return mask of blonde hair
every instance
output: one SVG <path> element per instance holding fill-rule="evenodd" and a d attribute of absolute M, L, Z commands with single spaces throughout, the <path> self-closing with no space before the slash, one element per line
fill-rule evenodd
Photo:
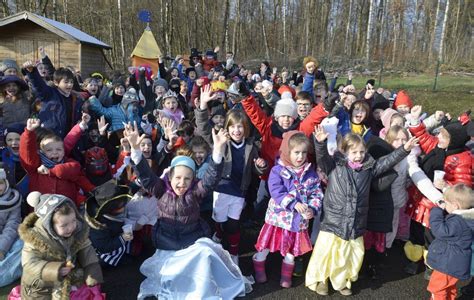
<path fill-rule="evenodd" d="M 227 131 L 230 126 L 237 124 L 242 124 L 244 128 L 244 136 L 247 138 L 249 136 L 250 132 L 249 122 L 247 116 L 242 111 L 236 110 L 232 110 L 227 113 L 227 114 L 224 127 Z"/>
<path fill-rule="evenodd" d="M 385 140 L 387 143 L 392 144 L 395 139 L 396 139 L 399 132 L 403 132 L 408 140 L 410 136 L 409 135 L 408 131 L 403 127 L 398 125 L 393 125 L 395 126 L 390 127 L 386 135 Z"/>
<path fill-rule="evenodd" d="M 449 188 L 444 192 L 444 198 L 447 202 L 456 203 L 460 206 L 461 209 L 467 209 L 474 208 L 474 192 L 467 184 L 459 183 Z"/>
<path fill-rule="evenodd" d="M 187 156 L 194 159 L 194 154 L 191 147 L 187 145 L 182 145 L 184 146 L 179 147 L 176 151 L 175 155 L 178 156 Z"/>
<path fill-rule="evenodd" d="M 360 145 L 364 146 L 365 149 L 365 144 L 363 138 L 357 134 L 349 133 L 343 137 L 340 149 L 343 153 L 347 153 L 349 149 L 356 147 Z"/>
<path fill-rule="evenodd" d="M 310 152 L 311 148 L 311 144 L 309 139 L 307 138 L 305 134 L 300 132 L 301 133 L 297 133 L 290 137 L 290 138 L 288 141 L 288 149 L 291 153 L 291 151 L 294 147 L 298 145 L 305 144 L 307 148 L 308 152 Z"/>

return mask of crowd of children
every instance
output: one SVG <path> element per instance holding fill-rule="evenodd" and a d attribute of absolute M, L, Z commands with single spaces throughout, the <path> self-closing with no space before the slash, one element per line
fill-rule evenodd
<path fill-rule="evenodd" d="M 269 252 L 279 252 L 282 257 L 280 286 L 290 289 L 293 276 L 305 276 L 305 285 L 320 295 L 328 295 L 331 287 L 342 295 L 350 296 L 353 282 L 361 275 L 376 277 L 385 252 L 397 239 L 406 242 L 404 249 L 409 262 L 405 267 L 406 272 L 415 274 L 424 269 L 432 299 L 456 299 L 458 280 L 469 280 L 473 274 L 474 192 L 474 123 L 467 111 L 457 118 L 439 110 L 429 116 L 413 103 L 406 91 L 390 91 L 377 87 L 371 78 L 358 94 L 350 73 L 348 83 L 337 85 L 337 74 L 329 82 L 314 57 L 305 57 L 301 72 L 290 73 L 285 68 L 279 73 L 264 60 L 256 71 L 235 63 L 230 51 L 220 63 L 217 48 L 203 54 L 192 48 L 189 62 L 178 55 L 169 68 L 161 58 L 157 75 L 147 66 L 130 67 L 126 76 L 115 72 L 108 81 L 100 72 L 83 79 L 71 68 L 54 68 L 42 48 L 39 62 L 6 60 L 0 62 L 0 130 L 1 134 L 0 203 L 0 286 L 6 286 L 21 278 L 21 299 L 65 299 L 86 291 L 100 298 L 100 285 L 107 285 L 102 276 L 102 269 L 115 267 L 142 253 L 148 239 L 156 249 L 155 255 L 144 262 L 141 271 L 147 278 L 141 286 L 139 298 L 191 295 L 202 299 L 217 294 L 233 297 L 246 294 L 248 282 L 238 269 L 242 218 L 260 230 L 252 258 L 256 285 L 267 281 L 266 260 Z M 200 287 L 199 294 L 179 284 L 182 277 Z M 474 284 L 473 280 L 463 290 L 463 294 L 474 296 Z M 311 258 L 306 269 L 300 257 L 311 252 Z M 202 267 L 212 261 L 214 268 Z M 152 279 L 160 285 L 148 283 Z"/>

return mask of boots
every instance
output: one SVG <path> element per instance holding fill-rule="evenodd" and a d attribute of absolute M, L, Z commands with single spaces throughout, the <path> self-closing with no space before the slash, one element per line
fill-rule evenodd
<path fill-rule="evenodd" d="M 267 277 L 265 271 L 265 264 L 266 260 L 261 261 L 257 261 L 255 258 L 255 254 L 252 259 L 255 272 L 255 282 L 258 283 L 264 283 L 267 281 Z"/>
<path fill-rule="evenodd" d="M 281 287 L 286 288 L 290 288 L 292 284 L 292 277 L 293 271 L 295 266 L 293 262 L 292 264 L 287 263 L 283 260 L 282 264 L 281 273 L 281 278 L 280 283 Z"/>

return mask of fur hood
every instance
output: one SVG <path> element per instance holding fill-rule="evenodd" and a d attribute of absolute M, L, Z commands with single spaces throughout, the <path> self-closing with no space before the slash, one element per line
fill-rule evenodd
<path fill-rule="evenodd" d="M 474 221 L 474 208 L 470 208 L 472 209 L 460 210 L 456 210 L 452 212 L 453 214 L 460 215 L 463 219 L 467 220 Z"/>
<path fill-rule="evenodd" d="M 30 245 L 35 249 L 42 252 L 48 253 L 50 257 L 54 259 L 63 260 L 65 254 L 63 249 L 59 243 L 52 239 L 43 227 L 40 218 L 34 213 L 32 213 L 27 216 L 19 227 L 18 231 L 21 238 L 25 243 Z M 88 240 L 89 234 L 89 228 L 79 219 L 77 220 L 82 223 L 82 229 L 74 233 L 74 241 L 71 246 L 70 250 L 73 255 L 86 246 L 90 244 Z"/>

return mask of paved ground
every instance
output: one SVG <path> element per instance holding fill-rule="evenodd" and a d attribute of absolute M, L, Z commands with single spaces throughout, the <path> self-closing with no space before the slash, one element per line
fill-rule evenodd
<path fill-rule="evenodd" d="M 429 295 L 426 291 L 427 281 L 423 279 L 423 274 L 408 276 L 403 271 L 403 267 L 406 262 L 402 252 L 401 245 L 397 245 L 389 251 L 380 275 L 378 279 L 361 279 L 353 284 L 353 296 L 349 299 L 429 299 Z M 267 264 L 268 283 L 253 285 L 254 291 L 242 299 L 322 299 L 326 298 L 337 299 L 347 298 L 331 291 L 329 297 L 321 297 L 304 286 L 304 277 L 294 279 L 294 287 L 289 289 L 283 289 L 279 286 L 281 258 L 278 254 L 270 254 Z M 104 269 L 105 283 L 102 288 L 107 294 L 107 299 L 118 300 L 125 300 L 136 299 L 140 284 L 143 278 L 139 271 L 139 267 L 142 261 L 153 254 L 153 250 L 149 244 L 142 257 L 132 259 L 129 264 L 113 269 Z M 243 231 L 242 246 L 243 251 L 240 261 L 240 266 L 244 275 L 250 275 L 253 271 L 251 260 L 253 245 L 258 234 L 257 230 L 247 230 Z M 0 299 L 5 299 L 12 286 L 0 289 Z M 464 296 L 459 299 L 469 299 Z"/>

